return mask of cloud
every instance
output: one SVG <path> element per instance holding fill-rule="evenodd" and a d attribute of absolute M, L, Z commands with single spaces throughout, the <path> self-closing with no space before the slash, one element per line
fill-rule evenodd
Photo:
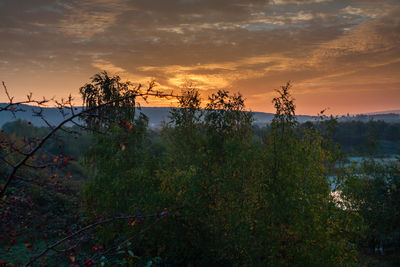
<path fill-rule="evenodd" d="M 104 70 L 115 74 L 123 74 L 128 72 L 126 70 L 122 68 L 117 66 L 110 62 L 102 59 L 97 59 L 92 62 L 92 67 L 93 65 L 96 69 L 97 68 L 102 71 Z"/>
<path fill-rule="evenodd" d="M 289 58 L 278 55 L 262 55 L 258 56 L 240 59 L 236 61 L 230 61 L 208 64 L 200 64 L 188 66 L 176 65 L 170 65 L 161 67 L 153 66 L 142 66 L 137 69 L 144 73 L 162 73 L 165 78 L 166 76 L 165 84 L 172 88 L 178 88 L 189 82 L 201 90 L 208 90 L 218 88 L 232 88 L 232 84 L 239 80 L 256 78 L 266 76 L 270 73 L 282 71 L 298 70 L 302 67 L 298 63 Z"/>
<path fill-rule="evenodd" d="M 153 80 L 153 78 L 145 75 L 136 74 L 128 71 L 125 69 L 116 65 L 109 61 L 102 59 L 95 58 L 91 64 L 92 66 L 96 68 L 100 71 L 106 71 L 111 74 L 114 75 L 118 75 L 125 79 L 129 80 L 133 82 L 144 84 L 152 80 Z"/>
<path fill-rule="evenodd" d="M 391 5 L 387 5 L 387 3 L 382 3 L 379 7 L 375 6 L 367 5 L 359 5 L 359 7 L 354 7 L 351 5 L 346 6 L 345 8 L 341 9 L 340 13 L 344 15 L 349 15 L 363 17 L 370 19 L 372 19 L 380 17 L 386 15 L 393 10 L 393 6 Z"/>
<path fill-rule="evenodd" d="M 116 23 L 118 15 L 128 10 L 127 1 L 123 0 L 106 1 L 104 0 L 87 0 L 85 1 L 79 1 L 72 4 L 65 2 L 62 5 L 64 9 L 65 17 L 59 21 L 59 30 L 62 32 L 77 38 L 89 38 L 99 33 L 103 33 L 110 27 Z"/>
<path fill-rule="evenodd" d="M 375 53 L 383 52 L 395 49 L 398 50 L 400 42 L 400 21 L 399 17 L 400 13 L 400 9 L 396 9 L 385 16 L 378 19 L 361 24 L 357 26 L 351 31 L 342 35 L 338 38 L 328 42 L 323 43 L 316 51 L 314 56 L 314 60 L 319 61 L 324 61 L 330 58 L 334 58 L 352 55 L 367 54 L 371 55 Z"/>
<path fill-rule="evenodd" d="M 364 10 L 360 8 L 355 8 L 350 5 L 340 11 L 344 14 L 357 15 L 364 15 L 366 14 Z M 375 16 L 375 14 L 372 15 Z"/>
<path fill-rule="evenodd" d="M 307 4 L 313 4 L 318 3 L 329 2 L 333 0 L 272 0 L 272 3 L 276 5 L 296 4 L 298 5 Z"/>

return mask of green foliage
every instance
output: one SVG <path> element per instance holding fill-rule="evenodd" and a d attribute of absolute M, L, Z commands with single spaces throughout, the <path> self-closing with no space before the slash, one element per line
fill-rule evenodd
<path fill-rule="evenodd" d="M 166 258 L 176 263 L 185 264 L 231 264 L 235 261 L 244 263 L 243 243 L 237 241 L 244 237 L 243 232 L 248 228 L 245 223 L 247 218 L 245 214 L 247 194 L 246 189 L 246 183 L 251 170 L 247 168 L 251 165 L 250 161 L 253 155 L 250 151 L 252 137 L 251 114 L 244 112 L 244 102 L 240 95 L 230 95 L 224 91 L 220 91 L 209 98 L 209 104 L 203 114 L 193 112 L 194 116 L 203 115 L 199 118 L 193 117 L 189 121 L 197 121 L 194 134 L 186 135 L 194 128 L 181 127 L 179 118 L 186 112 L 184 108 L 171 117 L 175 127 L 164 129 L 164 133 L 167 137 L 166 163 L 159 175 L 162 181 L 162 193 L 166 195 L 170 202 L 168 206 L 177 207 L 181 206 L 184 208 L 169 226 L 174 235 L 170 236 L 161 229 L 165 241 Z M 181 255 L 177 256 L 177 251 L 182 251 Z"/>
<path fill-rule="evenodd" d="M 333 151 L 326 150 L 326 142 L 316 129 L 303 129 L 302 133 L 297 126 L 294 104 L 289 92 L 290 83 L 279 90 L 279 97 L 272 100 L 277 110 L 262 152 L 262 166 L 255 189 L 259 195 L 254 204 L 254 213 L 256 217 L 255 229 L 258 242 L 256 248 L 257 254 L 260 258 L 265 257 L 264 264 L 273 265 L 334 266 L 340 264 L 355 262 L 355 249 L 349 246 L 348 234 L 343 231 L 346 224 L 349 232 L 354 231 L 353 227 L 354 223 L 349 220 L 344 221 L 344 215 L 342 210 L 336 208 L 330 194 L 329 166 L 334 158 Z"/>
<path fill-rule="evenodd" d="M 28 121 L 21 120 L 17 120 L 12 122 L 8 122 L 3 125 L 2 129 L 5 133 L 10 135 L 13 134 L 17 135 L 18 137 L 33 138 L 39 138 L 44 136 L 47 132 L 47 128 L 45 127 L 36 127 L 28 122 Z"/>
<path fill-rule="evenodd" d="M 79 221 L 78 198 L 79 190 L 73 190 L 72 181 L 65 178 L 65 170 L 57 170 L 54 165 L 47 168 L 33 168 L 28 166 L 39 166 L 44 165 L 44 157 L 53 162 L 47 149 L 40 149 L 38 154 L 42 156 L 33 156 L 26 162 L 30 165 L 21 167 L 18 172 L 18 180 L 11 184 L 7 192 L 0 202 L 0 252 L 0 259 L 14 266 L 24 265 L 30 258 L 45 248 L 49 241 L 57 240 L 61 234 Z M 37 128 L 24 121 L 17 121 L 3 125 L 4 131 L 0 132 L 0 156 L 12 164 L 19 162 L 23 156 L 20 152 L 30 151 L 31 147 L 26 144 L 31 144 L 45 132 L 45 128 Z M 11 168 L 1 161 L 0 168 L 0 185 L 3 185 Z M 80 177 L 79 163 L 72 161 L 67 164 L 74 168 L 69 169 L 73 176 Z M 50 253 L 54 259 L 47 258 L 45 262 L 51 265 L 59 264 L 54 253 Z M 52 139 L 45 148 L 50 147 L 58 142 Z M 56 156 L 61 154 L 60 149 L 56 151 Z M 60 139 L 65 141 L 64 136 L 60 136 Z M 62 166 L 67 167 L 66 161 Z M 79 178 L 74 179 L 76 183 Z"/>
<path fill-rule="evenodd" d="M 85 189 L 86 210 L 107 215 L 168 210 L 168 215 L 152 226 L 151 233 L 138 234 L 144 226 L 113 225 L 104 229 L 99 238 L 111 243 L 130 236 L 136 236 L 130 248 L 137 254 L 147 259 L 159 255 L 168 263 L 176 265 L 284 265 L 333 266 L 355 263 L 357 252 L 352 242 L 359 218 L 338 208 L 330 193 L 330 182 L 329 177 L 333 163 L 338 157 L 337 148 L 324 138 L 317 128 L 302 128 L 297 125 L 294 102 L 290 94 L 290 83 L 278 90 L 279 96 L 273 100 L 277 112 L 267 136 L 262 140 L 254 138 L 251 113 L 246 112 L 242 95 L 231 95 L 225 91 L 219 91 L 211 96 L 205 110 L 200 109 L 199 93 L 193 89 L 185 91 L 179 101 L 181 107 L 171 111 L 171 123 L 162 130 L 161 139 L 152 139 L 147 131 L 144 116 L 133 122 L 133 130 L 117 124 L 108 125 L 110 136 L 96 136 L 96 143 L 87 157 L 87 164 L 91 168 L 93 177 Z"/>
<path fill-rule="evenodd" d="M 119 76 L 110 77 L 105 71 L 92 77 L 92 82 L 84 85 L 80 90 L 84 103 L 87 109 L 97 108 L 86 118 L 87 124 L 91 127 L 98 127 L 100 126 L 105 127 L 111 123 L 109 122 L 133 122 L 135 118 L 135 112 L 136 98 L 140 93 L 141 86 L 135 86 L 129 82 L 122 82 Z M 148 91 L 152 88 L 153 84 L 150 84 Z"/>
<path fill-rule="evenodd" d="M 93 132 L 94 145 L 87 152 L 85 158 L 88 174 L 93 178 L 84 186 L 83 193 L 85 198 L 86 212 L 112 216 L 123 214 L 135 214 L 149 210 L 153 212 L 155 208 L 146 208 L 145 203 L 155 203 L 156 206 L 160 201 L 150 201 L 155 193 L 153 188 L 157 188 L 154 172 L 157 162 L 152 154 L 147 130 L 148 118 L 142 114 L 137 114 L 135 109 L 136 97 L 140 94 L 139 87 L 134 87 L 128 82 L 123 84 L 118 76 L 110 77 L 105 72 L 93 77 L 92 83 L 88 84 L 81 88 L 81 93 L 87 108 L 95 108 L 96 112 L 90 115 L 85 121 Z M 118 222 L 104 227 L 100 234 L 101 239 L 107 241 L 120 239 L 123 232 L 130 233 L 128 226 Z M 111 105 L 107 103 L 114 101 Z"/>
<path fill-rule="evenodd" d="M 341 144 L 342 149 L 348 153 L 359 155 L 368 155 L 373 156 L 381 154 L 400 154 L 400 123 L 389 123 L 382 121 L 371 121 L 367 122 L 357 121 L 348 121 L 346 122 L 339 122 L 337 126 L 332 134 L 332 138 L 337 142 Z"/>
<path fill-rule="evenodd" d="M 88 149 L 92 142 L 91 135 L 84 130 L 76 126 L 66 128 L 71 132 L 73 132 L 76 134 L 71 134 L 67 132 L 59 132 L 53 139 L 49 139 L 44 145 L 42 150 L 53 155 L 57 155 L 62 154 L 72 156 L 76 158 L 83 156 L 84 152 Z M 25 140 L 35 140 L 39 139 L 43 137 L 48 133 L 49 129 L 48 127 L 38 127 L 33 125 L 26 121 L 17 119 L 17 120 L 12 122 L 8 122 L 3 125 L 2 130 L 6 135 L 22 138 Z"/>
<path fill-rule="evenodd" d="M 351 208 L 359 213 L 364 219 L 367 229 L 366 234 L 359 242 L 360 247 L 366 249 L 368 253 L 373 253 L 375 249 L 382 248 L 385 253 L 392 254 L 396 252 L 400 244 L 400 240 L 399 236 L 400 230 L 400 159 L 383 161 L 370 159 L 362 161 L 360 164 L 354 164 L 348 168 L 344 181 L 343 190 L 343 197 L 351 204 Z"/>

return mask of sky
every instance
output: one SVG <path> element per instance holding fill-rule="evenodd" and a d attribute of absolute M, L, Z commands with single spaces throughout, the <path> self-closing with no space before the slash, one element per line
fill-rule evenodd
<path fill-rule="evenodd" d="M 400 0 L 394 0 L 236 0 L 7 0 L 0 0 L 0 81 L 4 81 L 15 99 L 21 99 L 31 91 L 35 97 L 59 98 L 66 97 L 70 94 L 80 103 L 79 88 L 89 81 L 93 75 L 104 70 L 136 83 L 145 83 L 154 80 L 158 83 L 157 89 L 178 91 L 190 85 L 199 89 L 203 98 L 221 89 L 242 93 L 246 100 L 247 108 L 252 111 L 273 112 L 272 98 L 276 95 L 275 90 L 288 81 L 292 82 L 292 91 L 296 101 L 297 113 L 314 115 L 327 108 L 329 114 L 351 114 L 400 109 Z M 147 106 L 171 106 L 173 103 L 153 99 Z M 4 93 L 0 91 L 0 103 L 7 100 Z"/>

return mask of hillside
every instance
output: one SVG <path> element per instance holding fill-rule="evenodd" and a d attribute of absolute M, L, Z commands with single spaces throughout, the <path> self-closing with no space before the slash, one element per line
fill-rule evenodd
<path fill-rule="evenodd" d="M 11 112 L 0 112 L 0 128 L 7 122 L 19 119 L 30 121 L 33 125 L 40 126 L 46 126 L 45 122 L 39 117 L 35 116 L 35 112 L 39 111 L 38 107 L 26 105 L 21 105 L 21 108 L 25 110 L 25 112 L 17 112 L 15 118 Z M 156 128 L 160 127 L 162 121 L 169 122 L 169 115 L 170 107 L 141 107 L 139 111 L 146 115 L 149 118 L 150 128 Z M 400 114 L 390 113 L 387 114 L 383 113 L 377 114 L 362 114 L 351 116 L 343 116 L 338 118 L 339 121 L 364 121 L 374 120 L 376 121 L 381 120 L 387 122 L 400 122 Z M 58 109 L 53 107 L 43 108 L 43 114 L 48 121 L 53 124 L 56 124 L 62 121 L 63 117 Z M 271 122 L 273 118 L 274 114 L 261 112 L 253 112 L 254 116 L 254 124 L 261 127 Z M 304 122 L 313 120 L 314 116 L 304 115 L 297 115 L 298 122 Z M 4 107 L 5 103 L 0 103 L 0 107 Z M 77 107 L 78 111 L 83 107 Z"/>

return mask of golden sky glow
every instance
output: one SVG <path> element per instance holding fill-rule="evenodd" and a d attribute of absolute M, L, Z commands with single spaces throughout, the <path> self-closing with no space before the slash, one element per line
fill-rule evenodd
<path fill-rule="evenodd" d="M 178 90 L 189 83 L 200 89 L 204 97 L 218 89 L 227 89 L 234 92 L 240 91 L 246 97 L 248 108 L 254 111 L 274 112 L 271 102 L 275 89 L 289 80 L 293 82 L 293 90 L 297 103 L 297 112 L 303 114 L 315 114 L 327 107 L 332 114 L 358 113 L 400 109 L 400 1 L 396 0 L 234 0 L 17 0 L 0 0 L 0 80 L 6 82 L 12 94 L 19 98 L 30 92 L 39 97 L 66 97 L 70 93 L 79 100 L 78 89 L 94 74 L 104 70 L 135 82 L 145 83 L 155 78 L 161 88 Z M 149 105 L 171 105 L 156 100 Z M 0 93 L 0 102 L 6 101 L 4 95 Z"/>

